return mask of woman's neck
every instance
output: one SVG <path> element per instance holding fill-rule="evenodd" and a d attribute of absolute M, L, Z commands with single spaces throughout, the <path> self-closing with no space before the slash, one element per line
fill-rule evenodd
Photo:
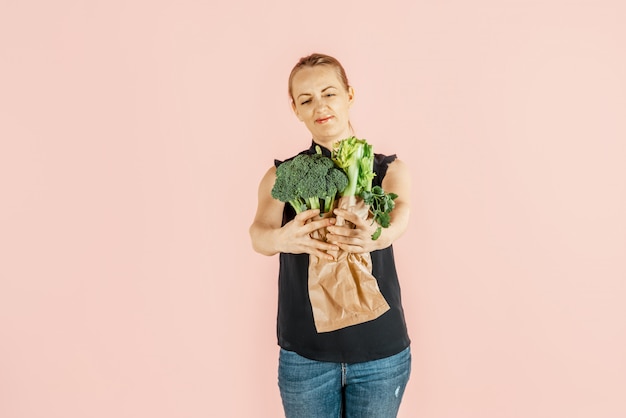
<path fill-rule="evenodd" d="M 313 141 L 319 145 L 324 147 L 332 151 L 334 144 L 344 139 L 354 136 L 354 131 L 351 124 L 349 130 L 345 132 L 341 135 L 329 137 L 313 137 Z"/>

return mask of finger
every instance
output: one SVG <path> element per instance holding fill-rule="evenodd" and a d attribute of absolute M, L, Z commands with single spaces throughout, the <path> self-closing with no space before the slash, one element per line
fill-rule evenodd
<path fill-rule="evenodd" d="M 328 218 L 324 218 L 322 219 L 321 219 L 309 222 L 304 225 L 303 230 L 306 234 L 309 234 L 317 230 L 319 230 L 328 227 L 332 224 L 332 219 Z"/>
<path fill-rule="evenodd" d="M 294 219 L 296 219 L 302 223 L 306 223 L 307 220 L 317 217 L 319 215 L 320 211 L 319 209 L 310 209 L 297 214 Z"/>
<path fill-rule="evenodd" d="M 343 209 L 336 208 L 334 212 L 335 215 L 341 217 L 350 222 L 356 225 L 361 223 L 364 221 L 356 213 Z"/>
<path fill-rule="evenodd" d="M 334 258 L 330 253 L 329 255 L 328 251 L 335 251 L 335 252 L 339 250 L 339 247 L 335 245 L 325 243 L 325 245 L 321 248 L 313 248 L 310 254 L 317 256 L 318 258 L 330 260 L 334 260 Z"/>
<path fill-rule="evenodd" d="M 332 255 L 325 252 L 320 251 L 315 253 L 311 255 L 313 255 L 320 259 L 326 259 L 324 260 L 334 261 L 335 259 Z"/>
<path fill-rule="evenodd" d="M 354 245 L 346 243 L 337 243 L 337 246 L 342 250 L 349 253 L 358 254 L 366 252 L 365 248 L 359 245 Z"/>
<path fill-rule="evenodd" d="M 307 253 L 311 249 L 323 251 L 337 251 L 339 248 L 333 243 L 328 242 L 325 233 L 323 238 L 320 236 L 316 236 L 312 233 L 307 235 L 307 240 L 306 244 L 308 248 Z"/>
<path fill-rule="evenodd" d="M 336 245 L 340 248 L 346 250 L 345 246 L 353 247 L 364 248 L 364 243 L 363 239 L 359 236 L 347 236 L 328 234 L 326 237 L 327 242 Z"/>
<path fill-rule="evenodd" d="M 327 229 L 329 233 L 330 236 L 335 237 L 354 237 L 358 236 L 359 232 L 357 229 L 345 227 L 343 226 L 337 227 L 339 226 L 329 226 Z"/>

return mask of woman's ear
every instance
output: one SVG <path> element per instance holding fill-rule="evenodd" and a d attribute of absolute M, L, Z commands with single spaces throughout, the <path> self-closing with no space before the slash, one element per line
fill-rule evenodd
<path fill-rule="evenodd" d="M 348 89 L 348 99 L 350 107 L 352 105 L 354 100 L 355 94 L 354 88 L 351 86 L 349 86 Z"/>

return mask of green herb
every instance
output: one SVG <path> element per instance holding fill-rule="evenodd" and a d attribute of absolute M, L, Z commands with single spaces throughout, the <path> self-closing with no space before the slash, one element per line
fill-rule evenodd
<path fill-rule="evenodd" d="M 394 193 L 386 193 L 381 186 L 375 186 L 369 191 L 363 191 L 362 196 L 364 203 L 368 205 L 373 216 L 373 220 L 379 224 L 379 225 L 372 237 L 373 240 L 378 239 L 382 231 L 382 228 L 387 228 L 390 224 L 390 213 L 395 206 L 394 200 L 399 196 Z"/>

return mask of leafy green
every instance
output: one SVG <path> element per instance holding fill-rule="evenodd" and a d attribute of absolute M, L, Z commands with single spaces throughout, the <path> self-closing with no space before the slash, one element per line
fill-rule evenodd
<path fill-rule="evenodd" d="M 375 175 L 373 171 L 374 154 L 372 150 L 372 146 L 365 141 L 367 140 L 358 139 L 354 136 L 340 141 L 335 144 L 331 157 L 337 166 L 343 169 L 346 173 L 348 177 L 348 185 L 341 194 L 343 196 L 360 196 L 362 192 L 371 190 L 372 181 Z"/>
<path fill-rule="evenodd" d="M 343 169 L 348 177 L 348 185 L 340 195 L 347 197 L 352 196 L 362 198 L 364 203 L 368 205 L 374 221 L 379 225 L 372 237 L 373 241 L 379 238 L 383 228 L 390 227 L 390 213 L 395 205 L 394 199 L 398 197 L 396 193 L 387 193 L 379 186 L 372 187 L 372 182 L 375 175 L 373 171 L 374 155 L 372 147 L 366 140 L 352 136 L 335 144 L 331 157 L 337 166 Z"/>
<path fill-rule="evenodd" d="M 364 203 L 368 205 L 373 215 L 374 221 L 380 225 L 372 236 L 373 241 L 374 240 L 378 239 L 382 231 L 381 227 L 386 229 L 390 224 L 390 212 L 394 209 L 395 205 L 394 200 L 399 196 L 394 193 L 386 193 L 381 186 L 375 186 L 369 191 L 364 191 L 362 196 Z"/>

